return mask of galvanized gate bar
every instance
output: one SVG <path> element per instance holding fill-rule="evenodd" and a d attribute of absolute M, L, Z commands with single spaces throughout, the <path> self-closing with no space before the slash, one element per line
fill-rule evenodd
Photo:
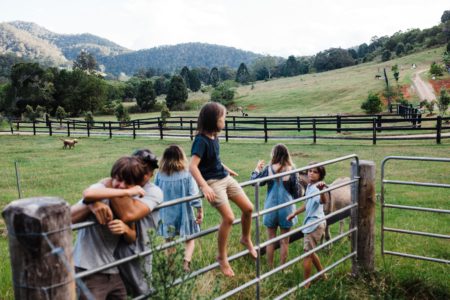
<path fill-rule="evenodd" d="M 414 235 L 424 236 L 433 237 L 437 238 L 450 239 L 450 235 L 437 234 L 425 232 L 415 231 L 413 231 L 401 229 L 392 228 L 384 227 L 383 230 L 385 231 L 401 233 L 409 234 Z"/>
<path fill-rule="evenodd" d="M 450 260 L 446 260 L 442 259 L 428 257 L 416 255 L 409 254 L 397 252 L 389 251 L 385 251 L 385 254 L 393 255 L 397 256 L 410 258 L 428 261 L 437 262 L 446 264 L 450 264 Z"/>
<path fill-rule="evenodd" d="M 419 211 L 430 212 L 441 213 L 450 214 L 450 210 L 439 209 L 429 208 L 420 207 L 410 206 L 401 205 L 391 204 L 384 204 L 383 207 L 391 208 L 395 208 L 409 210 L 414 210 Z"/>
<path fill-rule="evenodd" d="M 397 156 L 388 156 L 383 159 L 381 167 L 381 243 L 381 253 L 384 259 L 384 254 L 392 255 L 416 259 L 442 263 L 449 264 L 450 261 L 442 259 L 422 256 L 385 250 L 384 243 L 384 235 L 385 231 L 392 232 L 415 235 L 424 236 L 435 238 L 440 238 L 449 239 L 450 236 L 441 234 L 432 233 L 385 227 L 385 208 L 390 208 L 428 212 L 450 214 L 450 210 L 429 208 L 394 204 L 385 204 L 385 184 L 411 185 L 416 186 L 421 186 L 439 188 L 449 188 L 450 184 L 430 183 L 393 180 L 385 180 L 385 165 L 390 160 L 405 160 L 420 161 L 443 162 L 450 162 L 450 158 L 419 157 Z"/>
<path fill-rule="evenodd" d="M 446 188 L 450 188 L 450 184 L 429 183 L 419 182 L 404 181 L 394 180 L 383 180 L 383 183 L 395 184 L 404 185 L 424 186 L 429 187 L 435 187 Z"/>

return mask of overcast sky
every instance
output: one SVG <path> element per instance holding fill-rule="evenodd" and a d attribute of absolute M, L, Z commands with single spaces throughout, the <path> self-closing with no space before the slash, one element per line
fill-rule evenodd
<path fill-rule="evenodd" d="M 446 0 L 321 0 L 72 0 L 0 0 L 0 22 L 18 20 L 34 22 L 56 33 L 89 33 L 103 37 L 130 49 L 137 50 L 163 45 L 171 45 L 188 42 L 200 42 L 230 46 L 263 54 L 277 55 L 286 57 L 290 55 L 310 55 L 332 47 L 348 48 L 369 41 L 374 36 L 390 35 L 400 30 L 405 31 L 411 28 L 427 28 L 439 24 L 443 12 L 450 9 L 450 1 Z"/>

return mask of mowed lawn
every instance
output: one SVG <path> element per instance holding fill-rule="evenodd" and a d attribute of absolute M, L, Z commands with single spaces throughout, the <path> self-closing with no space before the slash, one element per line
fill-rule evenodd
<path fill-rule="evenodd" d="M 128 137 L 100 138 L 80 138 L 74 150 L 63 150 L 60 137 L 36 136 L 0 136 L 0 169 L 2 173 L 0 180 L 0 209 L 18 197 L 14 165 L 17 160 L 23 197 L 56 196 L 64 199 L 71 204 L 80 199 L 83 189 L 109 174 L 110 167 L 117 158 L 139 148 L 149 148 L 160 156 L 166 146 L 173 143 L 180 144 L 189 155 L 191 144 L 190 140 L 165 140 L 141 138 L 134 140 Z M 344 299 L 393 298 L 409 298 L 414 297 L 436 299 L 450 297 L 448 266 L 393 257 L 388 257 L 383 261 L 380 254 L 380 210 L 377 202 L 376 245 L 376 260 L 377 272 L 374 278 L 355 281 L 347 275 L 350 271 L 350 262 L 346 263 L 331 274 L 331 279 L 326 282 L 315 284 L 308 294 L 314 298 Z M 298 168 L 312 161 L 323 161 L 354 153 L 361 159 L 375 161 L 377 168 L 377 193 L 380 193 L 380 170 L 382 158 L 391 155 L 449 157 L 450 149 L 446 140 L 440 146 L 431 141 L 419 141 L 381 142 L 374 147 L 370 142 L 336 141 L 320 141 L 315 146 L 308 141 L 290 141 L 286 143 Z M 238 181 L 242 182 L 248 179 L 258 159 L 270 160 L 270 150 L 277 142 L 233 140 L 227 143 L 222 139 L 221 148 L 221 157 L 224 163 L 239 173 Z M 254 262 L 246 257 L 231 264 L 238 275 L 232 279 L 225 279 L 217 270 L 199 277 L 194 295 L 201 298 L 212 298 L 255 277 Z M 450 167 L 449 163 L 409 162 L 390 162 L 387 166 L 386 175 L 388 179 L 450 183 Z M 445 189 L 388 186 L 386 190 L 387 202 L 408 205 L 449 209 L 449 191 Z M 387 226 L 420 231 L 448 234 L 448 216 L 429 213 L 409 212 L 390 210 L 386 216 Z M 390 233 L 386 238 L 386 247 L 390 250 L 450 259 L 448 241 L 401 235 Z M 299 282 L 303 273 L 301 264 L 296 264 L 286 272 L 278 274 L 263 282 L 261 291 L 264 298 L 272 298 Z M 0 293 L 2 299 L 13 299 L 8 247 L 3 219 L 0 224 L 2 235 L 0 239 L 0 257 L 4 263 L 0 265 Z M 193 263 L 195 269 L 214 262 L 217 235 L 213 234 L 198 241 Z M 347 254 L 350 246 L 348 240 L 343 240 L 330 251 L 322 251 L 318 254 L 326 265 Z M 350 175 L 350 161 L 328 166 L 326 181 L 330 184 L 335 178 Z M 216 211 L 205 202 L 205 216 L 204 229 L 217 225 L 220 219 Z M 240 229 L 237 225 L 230 236 L 229 254 L 244 250 L 239 244 Z M 301 242 L 295 242 L 290 249 L 290 259 L 302 252 Z M 253 287 L 239 294 L 239 299 L 250 299 L 255 291 Z M 254 190 L 250 186 L 245 190 L 253 202 Z M 261 242 L 266 240 L 265 228 L 261 227 Z M 260 200 L 262 204 L 266 189 L 262 187 Z M 268 271 L 263 257 L 263 272 Z M 235 215 L 239 217 L 238 211 L 234 205 Z"/>

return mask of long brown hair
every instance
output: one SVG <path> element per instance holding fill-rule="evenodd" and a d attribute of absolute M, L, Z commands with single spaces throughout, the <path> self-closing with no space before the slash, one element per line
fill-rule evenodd
<path fill-rule="evenodd" d="M 272 151 L 272 155 L 271 164 L 280 164 L 280 168 L 277 171 L 277 173 L 281 172 L 285 167 L 290 166 L 294 166 L 294 165 L 291 159 L 289 152 L 287 148 L 284 144 L 278 144 L 273 147 Z"/>
<path fill-rule="evenodd" d="M 166 173 L 167 175 L 184 170 L 187 170 L 188 165 L 188 161 L 185 154 L 183 150 L 180 146 L 176 145 L 170 145 L 164 152 L 162 158 L 160 162 L 160 172 Z"/>
<path fill-rule="evenodd" d="M 218 119 L 226 114 L 226 108 L 222 104 L 215 102 L 207 102 L 201 109 L 198 117 L 197 124 L 197 134 L 211 134 L 216 135 L 221 130 L 217 127 Z"/>

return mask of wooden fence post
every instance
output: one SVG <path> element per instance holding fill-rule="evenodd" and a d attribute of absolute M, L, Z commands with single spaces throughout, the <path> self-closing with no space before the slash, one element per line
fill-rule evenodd
<path fill-rule="evenodd" d="M 316 120 L 314 117 L 313 122 L 313 143 L 316 144 L 317 135 L 316 132 Z"/>
<path fill-rule="evenodd" d="M 52 121 L 49 121 L 49 136 L 52 136 Z"/>
<path fill-rule="evenodd" d="M 336 121 L 337 133 L 341 133 L 341 116 L 339 115 L 336 116 Z"/>
<path fill-rule="evenodd" d="M 373 118 L 372 131 L 373 134 L 372 139 L 373 145 L 376 145 L 376 131 L 377 133 L 376 126 L 376 120 L 377 119 Z"/>
<path fill-rule="evenodd" d="M 297 129 L 299 133 L 301 129 L 300 121 L 300 117 L 297 116 Z"/>
<path fill-rule="evenodd" d="M 33 135 L 36 135 L 36 122 L 37 121 L 33 120 Z"/>
<path fill-rule="evenodd" d="M 376 200 L 375 188 L 376 172 L 376 167 L 374 161 L 359 160 L 359 173 L 358 198 L 358 204 L 357 235 L 357 257 L 352 266 L 352 273 L 357 276 L 361 274 L 374 272 L 375 268 L 375 222 Z M 352 174 L 358 174 L 357 166 L 355 160 L 352 163 Z"/>
<path fill-rule="evenodd" d="M 422 113 L 420 111 L 418 114 L 418 118 L 417 125 L 418 123 L 418 128 L 421 128 L 422 117 Z"/>
<path fill-rule="evenodd" d="M 67 123 L 67 136 L 70 137 L 70 124 L 68 120 Z"/>
<path fill-rule="evenodd" d="M 233 118 L 233 129 L 235 129 L 236 125 L 236 123 L 235 116 L 231 117 Z"/>
<path fill-rule="evenodd" d="M 441 116 L 439 116 L 437 117 L 436 132 L 436 142 L 437 144 L 441 144 L 441 132 L 442 124 L 442 120 Z"/>
<path fill-rule="evenodd" d="M 68 204 L 60 198 L 49 197 L 23 199 L 14 201 L 5 207 L 2 214 L 5 220 L 8 231 L 10 256 L 13 280 L 15 299 L 68 299 L 72 300 L 76 298 L 72 253 L 72 238 L 70 208 Z"/>
<path fill-rule="evenodd" d="M 228 128 L 228 120 L 225 120 L 225 135 L 226 141 L 227 143 L 229 139 Z"/>
<path fill-rule="evenodd" d="M 264 137 L 266 144 L 268 140 L 267 122 L 267 119 L 268 118 L 264 117 Z"/>
<path fill-rule="evenodd" d="M 90 122 L 86 122 L 87 134 L 88 137 L 90 137 Z"/>
<path fill-rule="evenodd" d="M 193 138 L 193 121 L 191 120 L 189 121 L 190 127 L 190 139 L 192 142 Z"/>
<path fill-rule="evenodd" d="M 133 121 L 132 125 L 133 123 L 133 139 L 137 138 L 136 137 L 136 130 L 135 121 Z"/>
<path fill-rule="evenodd" d="M 109 134 L 110 140 L 112 138 L 112 134 L 111 121 L 109 121 Z"/>
<path fill-rule="evenodd" d="M 183 117 L 180 117 L 180 127 L 183 128 Z"/>
<path fill-rule="evenodd" d="M 163 137 L 163 126 L 162 121 L 159 120 L 159 117 L 158 119 L 158 126 L 160 133 L 160 138 L 162 141 Z"/>

